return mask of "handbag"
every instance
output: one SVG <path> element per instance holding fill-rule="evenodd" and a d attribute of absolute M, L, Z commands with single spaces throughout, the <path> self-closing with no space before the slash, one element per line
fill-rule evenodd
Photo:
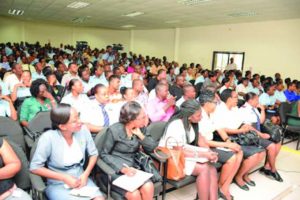
<path fill-rule="evenodd" d="M 259 137 L 256 133 L 255 131 L 249 131 L 249 132 L 241 134 L 237 134 L 237 135 L 232 137 L 231 140 L 234 141 L 240 145 L 244 146 L 248 146 L 255 145 L 259 146 Z"/>
<path fill-rule="evenodd" d="M 167 169 L 163 169 L 166 170 L 167 170 L 167 179 L 173 180 L 177 181 L 185 177 L 185 171 L 184 173 L 185 165 L 185 161 L 184 152 L 182 146 L 179 146 L 178 142 L 175 138 L 171 137 L 168 137 L 166 140 L 165 146 L 163 147 L 158 147 L 158 149 L 168 156 L 167 163 Z M 176 146 L 171 147 L 173 148 L 168 148 L 167 146 L 168 142 L 170 139 L 174 139 L 176 142 Z M 158 157 L 160 156 L 158 155 L 157 155 Z"/>
<path fill-rule="evenodd" d="M 157 182 L 161 182 L 162 180 L 162 178 L 151 157 L 140 150 L 135 155 L 135 164 L 137 165 L 136 168 L 138 168 L 148 173 L 154 174 L 153 175 L 151 178 L 151 181 L 155 183 Z"/>
<path fill-rule="evenodd" d="M 268 118 L 264 123 L 262 127 L 262 131 L 265 133 L 269 134 L 270 136 L 270 140 L 276 143 L 280 142 L 281 140 L 282 128 L 280 126 L 276 125 L 274 125 Z"/>

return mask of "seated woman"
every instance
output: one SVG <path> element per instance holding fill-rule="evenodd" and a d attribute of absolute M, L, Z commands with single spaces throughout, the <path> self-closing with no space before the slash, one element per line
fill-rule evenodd
<path fill-rule="evenodd" d="M 22 104 L 25 98 L 31 96 L 30 90 L 31 84 L 31 75 L 30 71 L 26 71 L 28 70 L 24 71 L 23 72 L 21 78 L 21 83 L 15 84 L 13 90 L 11 94 L 11 98 L 12 100 L 15 104 L 16 108 Z"/>
<path fill-rule="evenodd" d="M 17 120 L 17 113 L 14 107 L 13 103 L 9 97 L 5 95 L 2 94 L 2 88 L 0 84 L 0 116 L 4 117 L 8 117 L 12 119 L 13 120 Z"/>
<path fill-rule="evenodd" d="M 46 78 L 48 83 L 50 87 L 49 86 L 49 90 L 52 95 L 58 103 L 60 102 L 64 94 L 64 87 L 58 84 L 55 74 L 53 72 L 49 72 L 46 74 Z"/>
<path fill-rule="evenodd" d="M 293 103 L 292 110 L 290 114 L 296 117 L 299 117 L 300 119 L 300 100 L 298 101 Z M 291 118 L 291 116 L 288 120 L 287 124 L 293 126 L 300 126 L 300 120 L 295 118 Z"/>
<path fill-rule="evenodd" d="M 236 140 L 240 135 L 248 132 L 254 128 L 248 124 L 243 124 L 243 120 L 237 107 L 238 99 L 238 95 L 236 91 L 230 89 L 226 89 L 221 93 L 220 97 L 222 101 L 218 104 L 214 113 L 213 114 L 213 122 L 218 134 L 215 135 L 214 140 L 218 140 L 223 141 L 230 142 L 231 139 Z M 265 155 L 265 150 L 263 147 L 253 144 L 255 145 L 240 145 L 243 152 L 243 157 L 244 159 L 235 177 L 234 181 L 238 187 L 247 191 L 251 189 L 246 185 L 255 186 L 255 182 L 249 178 L 249 174 L 253 168 L 259 164 L 263 159 Z M 227 136 L 230 135 L 230 137 Z"/>
<path fill-rule="evenodd" d="M 134 93 L 133 89 L 124 87 L 123 86 L 120 90 L 121 96 L 122 94 L 122 99 L 121 99 L 117 101 L 108 103 L 106 107 L 106 109 L 110 119 L 110 124 L 115 124 L 113 123 L 119 122 L 120 111 L 122 107 L 126 102 L 133 101 L 134 99 Z"/>
<path fill-rule="evenodd" d="M 166 132 L 159 142 L 159 146 L 165 146 L 167 138 L 172 137 L 176 139 L 178 143 L 182 145 L 194 143 L 202 147 L 209 147 L 207 146 L 203 146 L 203 140 L 200 136 L 197 142 L 198 127 L 198 123 L 201 118 L 201 110 L 199 102 L 195 100 L 188 100 L 183 102 L 181 106 L 179 111 L 177 111 L 169 121 L 166 128 Z M 218 158 L 216 153 L 212 151 L 204 152 L 201 153 L 193 150 L 185 149 L 184 151 L 185 157 L 204 157 L 208 159 L 209 162 L 206 163 L 201 163 L 190 161 L 185 160 L 185 171 L 186 175 L 192 175 L 197 176 L 196 184 L 197 188 L 198 196 L 200 200 L 215 200 L 218 198 L 218 194 L 217 173 L 215 167 L 209 163 L 210 162 L 216 162 Z M 171 143 L 166 145 L 171 146 L 175 143 Z"/>
<path fill-rule="evenodd" d="M 4 199 L 8 200 L 12 199 L 19 200 L 30 200 L 31 198 L 27 193 L 20 189 L 16 187 L 15 182 L 14 184 L 13 177 L 20 171 L 21 167 L 21 163 L 19 159 L 7 141 L 2 138 L 0 138 L 0 200 Z"/>
<path fill-rule="evenodd" d="M 232 181 L 240 166 L 243 157 L 243 153 L 240 146 L 235 143 L 229 141 L 231 140 L 223 141 L 213 141 L 213 134 L 216 130 L 212 118 L 212 113 L 215 111 L 218 101 L 215 95 L 215 93 L 209 90 L 204 90 L 199 97 L 200 105 L 201 103 L 202 118 L 199 123 L 199 132 L 203 136 L 205 144 L 209 146 L 213 151 L 218 153 L 218 160 L 222 165 L 219 181 L 220 196 L 224 199 L 229 200 L 234 198 L 230 194 L 229 187 Z"/>
<path fill-rule="evenodd" d="M 283 181 L 278 172 L 275 165 L 276 163 L 276 158 L 279 153 L 281 148 L 281 144 L 280 142 L 276 143 L 272 142 L 269 140 L 270 136 L 269 134 L 263 133 L 261 131 L 261 124 L 263 124 L 266 118 L 265 109 L 265 107 L 259 104 L 259 96 L 254 93 L 250 92 L 245 95 L 245 99 L 246 103 L 240 108 L 241 116 L 243 120 L 243 123 L 251 125 L 251 124 L 255 124 L 255 129 L 254 129 L 260 138 L 259 144 L 266 149 L 267 157 L 267 161 L 266 159 L 265 165 L 260 171 L 265 174 L 271 176 L 276 180 L 280 182 L 282 182 Z M 259 112 L 257 108 L 258 108 L 262 109 L 261 110 L 260 114 Z"/>
<path fill-rule="evenodd" d="M 81 188 L 85 186 L 96 187 L 96 186 L 89 177 L 90 174 L 97 160 L 98 152 L 90 133 L 86 127 L 79 121 L 78 112 L 68 104 L 60 104 L 51 111 L 50 115 L 52 123 L 53 129 L 42 134 L 39 140 L 34 154 L 30 164 L 30 171 L 34 174 L 47 178 L 46 196 L 51 200 L 66 199 L 85 199 L 104 200 L 103 196 L 98 189 L 89 194 L 90 198 L 84 197 L 75 197 L 70 194 L 70 190 L 73 188 Z M 82 168 L 87 158 L 88 164 L 85 170 Z M 66 186 L 70 188 L 69 190 Z"/>
<path fill-rule="evenodd" d="M 104 144 L 103 149 L 100 153 L 101 159 L 114 169 L 117 175 L 111 178 L 114 180 L 123 174 L 129 175 L 129 176 L 135 173 L 135 169 L 134 167 L 136 164 L 134 158 L 136 153 L 140 150 L 140 146 L 142 146 L 145 152 L 152 152 L 157 146 L 157 144 L 152 138 L 146 130 L 141 128 L 145 126 L 145 122 L 147 118 L 144 111 L 138 103 L 133 101 L 129 101 L 121 108 L 120 117 L 120 122 L 114 124 L 108 128 L 107 133 L 106 140 Z M 129 192 L 113 185 L 112 184 L 112 189 L 128 199 L 136 200 L 137 199 L 149 200 L 153 199 L 154 189 L 153 183 L 150 181 L 148 181 L 137 190 L 133 192 Z"/>
<path fill-rule="evenodd" d="M 54 98 L 49 92 L 47 89 L 47 85 L 48 85 L 46 81 L 42 79 L 38 79 L 34 81 L 33 80 L 30 90 L 32 97 L 25 99 L 21 107 L 20 117 L 20 121 L 23 126 L 28 126 L 29 121 L 33 119 L 36 114 L 41 111 L 47 111 L 56 106 L 56 102 Z"/>

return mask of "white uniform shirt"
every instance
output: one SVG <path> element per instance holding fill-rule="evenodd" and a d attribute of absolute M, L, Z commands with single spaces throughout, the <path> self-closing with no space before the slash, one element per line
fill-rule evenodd
<path fill-rule="evenodd" d="M 248 92 L 247 87 L 245 87 L 242 83 L 238 85 L 237 84 L 236 91 L 237 93 L 241 92 L 245 94 Z M 238 97 L 240 100 L 244 100 L 244 97 L 240 95 L 238 95 Z"/>
<path fill-rule="evenodd" d="M 213 121 L 216 127 L 216 130 L 224 128 L 234 129 L 238 129 L 242 123 L 242 120 L 239 112 L 238 107 L 235 107 L 230 110 L 228 109 L 227 105 L 223 102 L 221 102 L 221 103 L 217 105 L 216 109 L 212 116 Z"/>
<path fill-rule="evenodd" d="M 183 96 L 181 98 L 176 101 L 176 105 L 179 109 L 181 105 L 185 100 Z"/>
<path fill-rule="evenodd" d="M 260 119 L 261 114 L 259 112 L 257 108 L 251 109 L 253 108 L 250 104 L 246 102 L 243 106 L 239 108 L 240 115 L 242 120 L 244 124 L 250 124 L 250 125 L 254 123 L 257 123 L 257 115 L 258 115 Z"/>
<path fill-rule="evenodd" d="M 201 115 L 202 117 L 198 124 L 199 128 L 199 131 L 203 137 L 204 137 L 208 140 L 213 140 L 213 133 L 216 129 L 216 125 L 215 127 L 214 122 L 211 118 L 202 107 L 201 111 Z"/>

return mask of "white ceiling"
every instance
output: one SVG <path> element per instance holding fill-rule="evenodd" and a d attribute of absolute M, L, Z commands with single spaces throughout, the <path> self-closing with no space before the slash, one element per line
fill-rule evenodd
<path fill-rule="evenodd" d="M 67 5 L 77 0 L 0 0 L 0 15 L 5 16 L 9 16 L 8 9 L 22 9 L 25 11 L 23 16 L 13 16 L 16 18 L 24 20 L 45 21 L 70 25 L 98 27 L 116 29 L 125 29 L 120 26 L 127 25 L 135 25 L 135 29 L 156 29 L 180 27 L 187 27 L 220 24 L 275 20 L 295 18 L 300 18 L 300 0 L 211 0 L 195 5 L 189 6 L 176 2 L 179 0 L 82 0 L 80 1 L 91 3 L 86 8 L 77 9 L 67 8 Z M 142 15 L 130 18 L 122 15 L 138 11 L 145 13 Z M 72 22 L 76 18 L 86 18 L 82 23 Z M 254 13 L 254 16 L 242 16 L 247 12 Z M 177 23 L 165 23 L 168 21 L 174 21 Z"/>

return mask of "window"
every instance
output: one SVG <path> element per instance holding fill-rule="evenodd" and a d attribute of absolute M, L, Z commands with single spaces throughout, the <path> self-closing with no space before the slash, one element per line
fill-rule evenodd
<path fill-rule="evenodd" d="M 218 69 L 222 71 L 223 71 L 226 69 L 236 69 L 242 71 L 243 71 L 243 67 L 244 63 L 245 52 L 238 52 L 214 51 L 213 54 L 212 66 L 212 70 L 214 70 Z M 233 61 L 233 63 L 230 62 Z"/>

